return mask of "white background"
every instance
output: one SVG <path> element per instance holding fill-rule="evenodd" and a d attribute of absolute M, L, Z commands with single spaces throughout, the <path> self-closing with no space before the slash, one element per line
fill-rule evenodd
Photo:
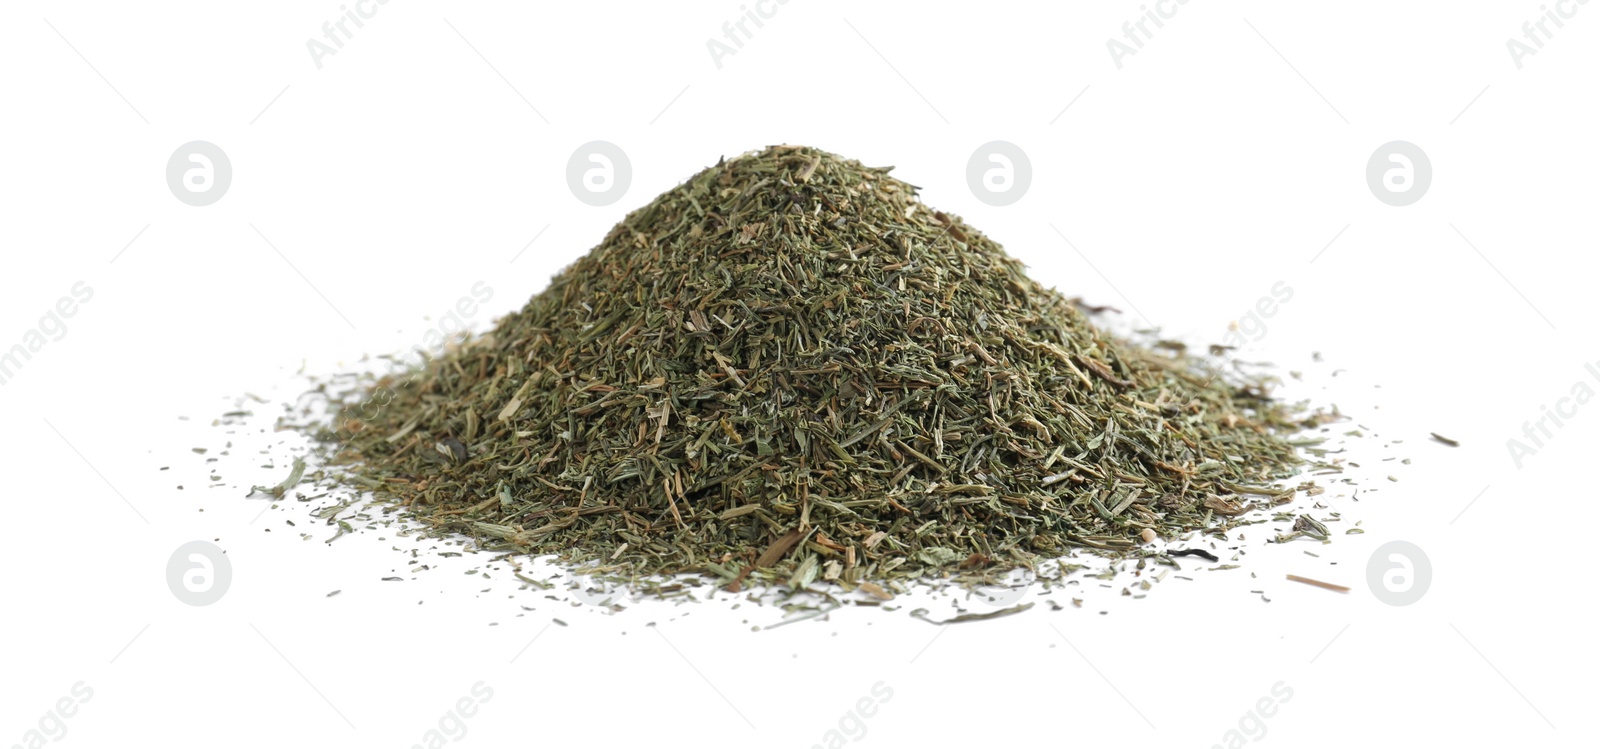
<path fill-rule="evenodd" d="M 1581 381 L 1600 391 L 1583 363 L 1600 361 L 1594 308 L 1598 4 L 1583 5 L 1519 70 L 1505 44 L 1541 13 L 1538 2 L 1310 5 L 1193 1 L 1118 69 L 1106 48 L 1140 3 L 852 4 L 791 0 L 718 69 L 705 45 L 740 15 L 739 2 L 466 5 L 392 0 L 318 69 L 305 46 L 340 10 L 329 0 L 264 5 L 9 2 L 0 13 L 3 197 L 0 349 L 16 344 L 80 280 L 95 296 L 0 392 L 5 612 L 0 657 L 0 746 L 18 742 L 80 680 L 94 693 L 66 723 L 59 746 L 412 746 L 479 680 L 494 690 L 459 745 L 813 746 L 880 680 L 894 691 L 852 745 L 967 745 L 1022 738 L 1052 745 L 1213 746 L 1280 681 L 1294 691 L 1251 744 L 1286 746 L 1570 746 L 1595 736 L 1591 522 L 1600 405 L 1587 404 L 1518 468 L 1505 444 Z M 1248 533 L 1241 568 L 1166 580 L 1139 601 L 1085 580 L 1084 605 L 938 629 L 898 611 L 855 610 L 767 631 L 781 612 L 747 603 L 637 606 L 615 616 L 546 600 L 478 559 L 422 574 L 373 531 L 323 544 L 329 530 L 293 506 L 267 513 L 243 488 L 282 479 L 295 436 L 260 432 L 299 391 L 294 372 L 331 373 L 412 344 L 477 281 L 495 290 L 473 328 L 517 307 L 629 211 L 721 157 L 775 143 L 803 143 L 883 166 L 1001 242 L 1042 281 L 1199 345 L 1216 341 L 1279 280 L 1295 291 L 1244 356 L 1305 372 L 1304 395 L 1347 412 L 1371 436 L 1351 447 L 1373 457 L 1360 500 L 1328 496 L 1345 518 L 1332 544 L 1265 545 L 1266 529 Z M 195 538 L 227 548 L 235 578 L 221 602 L 196 609 L 176 600 L 163 579 L 168 555 Z M 590 208 L 568 192 L 564 165 L 578 145 L 598 138 L 627 150 L 635 179 L 620 203 Z M 1365 585 L 1371 550 L 1396 538 L 1418 544 L 1433 562 L 1432 588 L 1413 606 L 1387 607 Z M 998 138 L 1027 151 L 1035 179 L 1022 201 L 999 209 L 975 200 L 964 173 L 975 147 Z M 173 149 L 197 138 L 220 145 L 234 165 L 230 190 L 208 208 L 179 203 L 163 178 Z M 1430 190 L 1409 208 L 1381 204 L 1364 182 L 1368 156 L 1393 139 L 1418 144 L 1434 165 Z M 268 398 L 247 430 L 210 426 L 246 390 Z M 1345 596 L 1282 581 L 1286 572 L 1352 585 Z M 1462 440 L 1457 450 L 1428 441 L 1430 430 Z"/>

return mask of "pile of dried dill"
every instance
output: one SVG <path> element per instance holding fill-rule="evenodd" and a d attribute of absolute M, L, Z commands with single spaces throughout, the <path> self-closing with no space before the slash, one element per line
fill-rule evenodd
<path fill-rule="evenodd" d="M 352 476 L 434 528 L 475 536 L 484 547 L 555 555 L 629 577 L 698 571 L 722 581 L 855 582 L 990 574 L 1085 549 L 1111 555 L 1130 554 L 1145 540 L 1226 527 L 1245 512 L 1291 495 L 1277 485 L 1300 461 L 1287 436 L 1303 425 L 1258 385 L 1222 377 L 1195 357 L 1136 346 L 1098 331 L 1073 303 L 1029 279 L 1020 265 L 975 229 L 918 201 L 915 188 L 873 168 L 814 149 L 784 145 L 720 162 L 632 213 L 517 313 L 409 376 L 384 378 L 350 403 L 323 436 Z"/>

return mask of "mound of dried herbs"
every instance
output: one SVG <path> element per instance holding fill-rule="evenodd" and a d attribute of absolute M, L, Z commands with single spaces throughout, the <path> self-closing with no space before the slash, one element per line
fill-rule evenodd
<path fill-rule="evenodd" d="M 409 375 L 385 377 L 348 403 L 324 437 L 352 477 L 433 528 L 475 536 L 483 547 L 550 555 L 629 577 L 697 571 L 733 584 L 749 578 L 803 585 L 978 575 L 1033 565 L 1078 549 L 1126 555 L 1147 539 L 1229 526 L 1241 514 L 1292 495 L 1274 483 L 1292 474 L 1300 459 L 1287 437 L 1302 425 L 1258 383 L 1223 376 L 1193 356 L 1131 344 L 1098 330 L 1072 302 L 1030 280 L 1019 263 L 977 230 L 918 201 L 914 187 L 857 162 L 805 147 L 781 146 L 720 162 L 632 213 L 517 313 Z"/>

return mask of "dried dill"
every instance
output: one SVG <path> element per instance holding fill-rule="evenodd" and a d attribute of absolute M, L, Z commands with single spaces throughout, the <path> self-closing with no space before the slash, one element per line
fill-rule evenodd
<path fill-rule="evenodd" d="M 1132 553 L 1143 539 L 1228 527 L 1245 513 L 1286 500 L 1292 492 L 1277 485 L 1301 462 L 1288 436 L 1304 425 L 1260 383 L 1222 375 L 1180 348 L 1139 346 L 1099 331 L 1073 301 L 1042 287 L 982 232 L 919 202 L 915 188 L 875 168 L 810 148 L 782 146 L 719 162 L 629 215 L 523 308 L 409 376 L 384 378 L 351 402 L 320 436 L 355 481 L 439 531 L 472 535 L 485 548 L 560 556 L 626 578 L 693 571 L 735 588 L 746 580 L 805 587 L 822 580 L 856 584 L 910 578 L 983 576 L 1083 550 L 1113 556 Z"/>

